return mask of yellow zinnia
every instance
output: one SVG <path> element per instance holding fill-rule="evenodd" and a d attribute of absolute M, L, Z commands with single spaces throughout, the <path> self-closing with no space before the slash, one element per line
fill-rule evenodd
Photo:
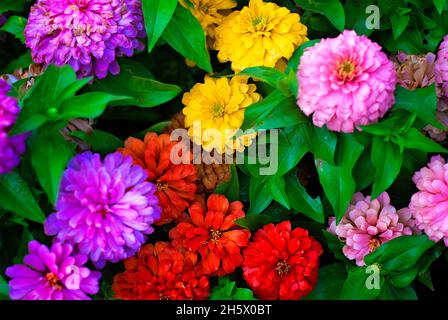
<path fill-rule="evenodd" d="M 179 0 L 182 5 L 186 8 L 197 18 L 206 34 L 208 44 L 212 49 L 215 37 L 215 28 L 220 25 L 224 17 L 230 13 L 232 8 L 234 8 L 237 4 L 237 2 L 233 0 L 190 0 L 191 5 L 184 0 Z"/>
<path fill-rule="evenodd" d="M 250 0 L 249 6 L 244 7 L 241 11 L 235 11 L 224 19 L 221 24 L 216 28 L 215 33 L 216 39 L 215 48 L 219 51 L 218 58 L 221 62 L 231 61 L 233 70 L 238 72 L 248 67 L 259 66 L 275 67 L 283 59 L 289 59 L 297 47 L 308 40 L 306 26 L 300 23 L 300 16 L 295 13 L 291 13 L 287 8 L 281 7 L 274 3 L 265 3 L 261 0 Z"/>
<path fill-rule="evenodd" d="M 245 108 L 260 100 L 261 96 L 256 92 L 256 85 L 247 83 L 248 79 L 244 77 L 222 78 L 217 79 L 206 76 L 204 83 L 199 83 L 194 86 L 190 92 L 184 94 L 182 102 L 185 106 L 183 110 L 185 117 L 185 127 L 188 128 L 188 132 L 194 143 L 201 145 L 204 150 L 209 151 L 215 150 L 220 153 L 233 153 L 234 149 L 240 150 L 251 143 L 251 139 L 247 136 L 242 136 L 235 140 L 235 136 L 243 123 L 244 119 L 244 112 Z"/>

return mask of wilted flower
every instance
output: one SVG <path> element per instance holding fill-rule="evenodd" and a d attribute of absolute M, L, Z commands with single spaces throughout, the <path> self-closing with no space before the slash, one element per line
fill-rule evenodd
<path fill-rule="evenodd" d="M 336 38 L 330 39 L 323 39 L 313 47 L 307 48 L 302 56 L 298 72 L 299 89 L 298 104 L 301 110 L 307 115 L 313 114 L 313 121 L 316 126 L 321 127 L 325 125 L 332 131 L 353 132 L 357 127 L 377 122 L 391 108 L 395 101 L 394 94 L 397 78 L 395 69 L 393 64 L 381 50 L 381 47 L 364 36 L 359 36 L 353 31 L 346 30 Z"/>
<path fill-rule="evenodd" d="M 28 243 L 29 254 L 24 257 L 24 264 L 18 264 L 6 269 L 6 275 L 12 278 L 9 284 L 10 289 L 9 294 L 12 300 L 91 300 L 87 294 L 96 294 L 99 290 L 98 282 L 101 276 L 100 272 L 91 270 L 84 266 L 88 259 L 87 256 L 80 254 L 74 254 L 72 245 L 56 242 L 52 245 L 50 250 L 45 246 L 34 240 Z"/>
<path fill-rule="evenodd" d="M 435 83 L 435 62 L 436 56 L 431 53 L 424 55 L 408 55 L 401 51 L 396 58 L 396 66 L 398 82 L 399 85 L 409 90 L 414 90 L 418 88 L 423 88 Z"/>
<path fill-rule="evenodd" d="M 234 221 L 245 216 L 242 203 L 238 201 L 230 203 L 225 196 L 212 194 L 208 197 L 207 204 L 199 201 L 192 204 L 189 209 L 190 217 L 180 223 L 169 232 L 170 237 L 174 246 L 200 253 L 202 266 L 205 273 L 221 276 L 232 273 L 235 269 L 241 265 L 242 261 L 241 249 L 248 245 L 250 234 L 248 230 L 238 226 Z"/>
<path fill-rule="evenodd" d="M 150 244 L 143 246 L 136 257 L 129 258 L 124 262 L 126 270 L 122 273 L 115 276 L 112 288 L 115 293 L 116 298 L 127 300 L 202 300 L 208 298 L 210 289 L 209 280 L 197 263 L 197 255 L 190 251 L 184 251 L 171 245 L 166 242 L 157 242 L 154 246 Z"/>
<path fill-rule="evenodd" d="M 249 67 L 260 66 L 275 67 L 291 57 L 295 49 L 303 43 L 307 41 L 307 27 L 300 23 L 300 16 L 295 13 L 291 13 L 287 8 L 281 7 L 271 1 L 266 3 L 261 0 L 250 0 L 249 5 L 244 7 L 242 10 L 233 12 L 222 21 L 221 25 L 217 27 L 215 31 L 216 39 L 215 48 L 219 51 L 218 58 L 221 62 L 225 62 L 230 61 L 232 69 L 237 72 Z"/>
<path fill-rule="evenodd" d="M 102 162 L 100 155 L 86 152 L 75 157 L 70 163 L 64 174 L 61 184 L 59 197 L 56 206 L 57 211 L 48 217 L 45 223 L 45 230 L 48 235 L 55 235 L 58 240 L 67 242 L 77 246 L 80 253 L 88 256 L 94 262 L 97 267 L 103 267 L 106 261 L 117 262 L 135 254 L 146 239 L 145 235 L 153 233 L 152 223 L 160 217 L 160 210 L 155 192 L 156 188 L 154 184 L 146 182 L 147 174 L 141 167 L 133 165 L 131 157 L 124 157 L 118 153 L 108 154 Z"/>
<path fill-rule="evenodd" d="M 31 10 L 25 30 L 26 45 L 30 48 L 33 60 L 37 63 L 54 64 L 58 66 L 70 64 L 80 77 L 95 75 L 99 78 L 105 78 L 108 73 L 117 74 L 121 71 L 116 58 L 122 56 L 132 56 L 135 50 L 143 50 L 144 46 L 138 39 L 145 36 L 140 0 L 38 0 Z"/>
<path fill-rule="evenodd" d="M 373 201 L 370 196 L 365 197 L 360 193 L 356 193 L 353 197 L 352 202 L 342 220 L 336 226 L 336 219 L 333 217 L 329 219 L 330 226 L 329 231 L 339 237 L 345 244 L 343 248 L 343 252 L 346 257 L 351 260 L 356 260 L 356 264 L 360 266 L 365 265 L 364 261 L 364 257 L 368 254 L 374 251 L 382 244 L 401 235 L 411 235 L 416 232 L 415 223 L 408 208 L 405 208 L 397 211 L 390 203 L 389 195 L 385 191 Z"/>
<path fill-rule="evenodd" d="M 413 180 L 419 191 L 412 196 L 409 208 L 416 222 L 417 227 L 425 233 L 432 240 L 437 242 L 442 239 L 448 247 L 448 165 L 444 159 L 440 156 L 434 156 L 426 167 L 415 173 Z"/>
<path fill-rule="evenodd" d="M 243 255 L 244 261 L 242 266 L 244 278 L 257 297 L 261 299 L 270 300 L 296 300 L 306 296 L 313 290 L 318 278 L 319 258 L 323 251 L 321 245 L 312 237 L 308 235 L 308 231 L 299 227 L 292 230 L 290 221 L 285 221 L 277 225 L 269 224 L 256 232 L 248 247 L 244 250 Z"/>

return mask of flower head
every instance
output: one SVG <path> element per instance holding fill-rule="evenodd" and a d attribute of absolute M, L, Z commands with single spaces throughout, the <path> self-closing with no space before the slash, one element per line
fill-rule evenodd
<path fill-rule="evenodd" d="M 256 232 L 250 244 L 243 252 L 244 261 L 242 266 L 244 277 L 250 287 L 258 298 L 268 300 L 296 300 L 306 296 L 312 291 L 317 282 L 318 277 L 319 257 L 322 253 L 322 247 L 314 238 L 308 235 L 308 231 L 298 227 L 291 231 L 291 224 L 288 220 L 278 224 L 279 225 L 269 224 Z"/>
<path fill-rule="evenodd" d="M 374 200 L 369 196 L 365 197 L 360 193 L 356 193 L 346 213 L 338 225 L 334 217 L 330 218 L 329 222 L 330 224 L 329 231 L 337 236 L 345 242 L 343 249 L 343 253 L 348 259 L 352 260 L 356 259 L 356 264 L 360 266 L 365 265 L 364 261 L 364 257 L 368 254 L 374 251 L 382 244 L 390 240 L 403 235 L 411 235 L 416 232 L 415 222 L 408 208 L 405 208 L 397 211 L 390 203 L 390 199 L 387 193 L 383 192 L 379 197 Z"/>
<path fill-rule="evenodd" d="M 141 2 L 137 0 L 38 0 L 31 10 L 25 30 L 26 45 L 30 48 L 33 60 L 37 63 L 54 64 L 59 66 L 67 64 L 73 67 L 80 77 L 95 75 L 99 78 L 105 78 L 109 72 L 118 75 L 120 68 L 116 59 L 121 56 L 132 56 L 135 50 L 143 50 L 143 44 L 137 39 L 145 36 L 141 6 Z"/>
<path fill-rule="evenodd" d="M 410 211 L 415 219 L 418 228 L 428 235 L 429 239 L 436 241 L 443 239 L 447 247 L 448 245 L 448 165 L 444 159 L 440 156 L 434 156 L 426 167 L 415 173 L 413 180 L 419 191 L 412 196 L 409 207 Z"/>
<path fill-rule="evenodd" d="M 5 80 L 0 79 L 0 174 L 8 173 L 20 163 L 20 155 L 24 153 L 26 148 L 25 142 L 28 135 L 24 134 L 13 136 L 9 136 L 8 133 L 15 123 L 20 110 L 16 99 L 7 96 L 7 92 L 11 89 Z"/>
<path fill-rule="evenodd" d="M 222 21 L 221 25 L 217 27 L 215 31 L 216 39 L 215 48 L 219 51 L 218 58 L 221 62 L 225 62 L 230 61 L 233 70 L 237 72 L 249 67 L 258 66 L 274 67 L 284 59 L 288 60 L 292 55 L 295 49 L 303 43 L 307 41 L 307 27 L 300 23 L 300 15 L 292 13 L 286 8 L 280 7 L 276 4 L 271 2 L 266 3 L 261 0 L 250 0 L 249 5 L 245 7 L 240 11 L 234 11 Z"/>
<path fill-rule="evenodd" d="M 437 84 L 441 87 L 443 95 L 448 99 L 448 34 L 444 39 L 439 48 L 435 68 L 435 73 Z"/>
<path fill-rule="evenodd" d="M 313 114 L 313 121 L 316 126 L 321 127 L 325 125 L 332 131 L 352 132 L 359 126 L 375 123 L 391 108 L 395 101 L 394 94 L 397 77 L 394 65 L 381 50 L 381 47 L 364 36 L 359 36 L 353 31 L 346 30 L 336 38 L 330 39 L 324 39 L 312 47 L 306 49 L 302 56 L 298 72 L 299 89 L 298 104 L 301 110 L 307 115 Z"/>
<path fill-rule="evenodd" d="M 125 147 L 117 150 L 125 156 L 131 156 L 135 164 L 145 169 L 148 175 L 147 180 L 157 185 L 156 195 L 159 199 L 160 206 L 162 207 L 162 214 L 160 220 L 155 221 L 157 225 L 169 223 L 178 219 L 194 199 L 196 190 L 196 170 L 194 164 L 188 163 L 191 159 L 191 153 L 187 153 L 183 154 L 181 148 L 179 148 L 179 156 L 182 161 L 179 165 L 172 161 L 171 154 L 174 148 L 178 148 L 181 142 L 171 141 L 169 134 L 162 134 L 158 136 L 154 133 L 149 133 L 145 136 L 144 141 L 134 138 L 129 138 L 125 143 Z"/>
<path fill-rule="evenodd" d="M 45 232 L 49 235 L 55 235 L 58 240 L 67 242 L 77 246 L 80 253 L 89 256 L 96 266 L 103 267 L 106 261 L 117 262 L 135 254 L 146 239 L 145 235 L 153 232 L 152 223 L 160 217 L 160 210 L 155 192 L 156 188 L 154 184 L 146 182 L 147 174 L 141 167 L 133 165 L 131 157 L 124 157 L 118 153 L 108 154 L 102 162 L 100 155 L 86 152 L 75 157 L 70 163 L 64 174 L 61 184 L 59 198 L 56 205 L 56 212 L 49 216 L 45 223 Z"/>
<path fill-rule="evenodd" d="M 190 0 L 191 5 L 187 4 L 185 0 L 180 0 L 180 2 L 184 7 L 188 8 L 197 19 L 200 23 L 208 39 L 208 43 L 211 48 L 214 48 L 215 32 L 216 27 L 220 25 L 225 16 L 229 14 L 233 8 L 237 6 L 237 2 L 234 0 Z"/>
<path fill-rule="evenodd" d="M 189 129 L 189 134 L 195 144 L 201 145 L 204 150 L 208 151 L 215 150 L 222 154 L 232 152 L 236 149 L 241 150 L 251 143 L 252 135 L 247 135 L 234 139 L 235 135 L 243 123 L 244 119 L 244 109 L 254 103 L 260 100 L 261 96 L 256 92 L 256 84 L 247 84 L 247 78 L 241 77 L 234 77 L 230 79 L 224 78 L 217 79 L 206 76 L 204 83 L 199 83 L 194 86 L 189 93 L 184 94 L 182 102 L 185 106 L 183 110 L 185 117 L 185 127 Z"/>
<path fill-rule="evenodd" d="M 91 270 L 84 266 L 88 259 L 87 256 L 80 254 L 74 255 L 72 245 L 65 243 L 56 242 L 49 248 L 34 240 L 28 243 L 29 254 L 24 257 L 24 264 L 18 264 L 6 269 L 6 275 L 12 278 L 9 284 L 10 289 L 9 294 L 12 300 L 91 300 L 87 294 L 96 294 L 99 290 L 98 282 L 101 276 L 100 272 Z"/>
<path fill-rule="evenodd" d="M 408 55 L 400 51 L 396 58 L 396 66 L 398 81 L 399 85 L 409 90 L 414 90 L 417 88 L 423 88 L 435 83 L 435 61 L 436 57 L 432 52 L 425 55 Z"/>
<path fill-rule="evenodd" d="M 126 270 L 122 273 L 115 276 L 112 288 L 115 293 L 116 298 L 128 300 L 201 300 L 206 299 L 209 295 L 210 286 L 208 277 L 203 274 L 200 267 L 197 264 L 197 255 L 192 252 L 187 252 L 172 246 L 166 242 L 157 242 L 155 245 L 149 244 L 142 247 L 137 257 L 133 257 L 128 259 L 124 262 Z"/>
<path fill-rule="evenodd" d="M 174 246 L 183 247 L 194 252 L 198 252 L 201 256 L 201 261 L 204 273 L 221 276 L 232 273 L 235 269 L 241 265 L 242 261 L 241 249 L 247 246 L 250 235 L 249 231 L 236 225 L 235 220 L 244 217 L 243 206 L 241 202 L 237 201 L 230 203 L 225 196 L 213 194 L 209 197 L 206 204 L 202 201 L 198 201 L 192 204 L 189 209 L 190 218 L 185 221 L 181 222 L 171 230 L 169 234 Z"/>

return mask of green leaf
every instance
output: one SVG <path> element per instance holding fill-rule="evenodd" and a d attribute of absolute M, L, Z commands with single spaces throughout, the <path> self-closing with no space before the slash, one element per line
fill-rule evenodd
<path fill-rule="evenodd" d="M 331 252 L 333 253 L 336 259 L 343 262 L 347 262 L 347 259 L 343 253 L 342 248 L 343 250 L 344 244 L 336 235 L 335 235 L 325 230 L 321 230 L 326 240 L 326 244 Z"/>
<path fill-rule="evenodd" d="M 442 14 L 443 11 L 447 2 L 447 0 L 433 0 L 433 2 L 436 8 L 438 13 L 441 14 Z"/>
<path fill-rule="evenodd" d="M 27 23 L 27 19 L 23 17 L 19 16 L 10 16 L 7 21 L 0 29 L 0 31 L 2 31 L 7 32 L 12 34 L 23 43 L 25 42 L 24 35 L 24 29 Z"/>
<path fill-rule="evenodd" d="M 433 85 L 423 88 L 419 88 L 412 91 L 406 89 L 398 85 L 395 94 L 396 98 L 395 109 L 401 109 L 406 110 L 417 115 L 421 120 L 425 121 L 425 123 L 430 124 L 440 129 L 444 129 L 444 126 L 437 121 L 436 119 L 437 97 L 435 85 Z"/>
<path fill-rule="evenodd" d="M 410 286 L 409 286 L 402 288 L 397 288 L 393 286 L 387 282 L 385 282 L 382 287 L 381 292 L 379 298 L 381 300 L 417 300 L 417 296 L 415 290 Z"/>
<path fill-rule="evenodd" d="M 103 113 L 105 109 L 111 102 L 126 99 L 130 97 L 122 96 L 117 96 L 106 93 L 100 92 L 90 92 L 82 95 L 77 96 L 70 98 L 66 100 L 61 104 L 60 111 L 59 119 L 67 119 L 65 120 L 76 118 L 94 118 L 98 117 Z"/>
<path fill-rule="evenodd" d="M 275 90 L 262 100 L 250 106 L 245 109 L 244 120 L 241 129 L 243 130 L 254 129 L 258 127 L 263 125 L 266 118 L 277 106 L 284 103 L 289 103 L 286 101 L 290 101 L 290 98 L 285 97 L 279 90 Z"/>
<path fill-rule="evenodd" d="M 217 286 L 211 288 L 210 300 L 256 300 L 253 295 L 253 293 L 250 289 L 244 288 L 237 288 L 235 281 L 232 281 L 227 277 L 220 278 Z"/>
<path fill-rule="evenodd" d="M 12 172 L 12 173 L 0 175 L 0 207 L 8 211 L 14 212 L 22 217 L 39 223 L 43 223 L 45 219 L 45 215 L 34 198 L 30 189 L 26 183 L 17 172 Z"/>
<path fill-rule="evenodd" d="M 408 25 L 410 20 L 410 15 L 400 15 L 395 13 L 390 16 L 390 18 L 392 26 L 392 30 L 394 39 L 398 39 L 400 35 L 401 35 Z"/>
<path fill-rule="evenodd" d="M 148 52 L 151 52 L 166 27 L 171 19 L 177 5 L 178 0 L 142 0 L 142 8 L 144 19 L 146 32 L 148 36 Z"/>
<path fill-rule="evenodd" d="M 259 130 L 268 130 L 278 128 L 291 127 L 300 124 L 304 123 L 308 123 L 308 119 L 300 110 L 295 103 L 295 99 L 291 97 L 287 99 L 282 100 L 269 114 L 264 117 L 261 121 L 254 129 Z"/>
<path fill-rule="evenodd" d="M 317 43 L 322 39 L 315 39 L 303 43 L 296 49 L 292 56 L 289 60 L 286 71 L 286 75 L 291 73 L 296 74 L 298 67 L 300 63 L 300 59 L 306 49 L 313 46 Z"/>
<path fill-rule="evenodd" d="M 13 128 L 10 134 L 14 135 L 37 129 L 46 122 L 55 118 L 62 102 L 72 96 L 92 79 L 88 78 L 78 80 L 74 71 L 70 66 L 57 67 L 51 64 L 47 69 L 44 74 L 37 78 L 35 85 L 28 92 L 23 99 L 22 103 L 23 107 Z"/>
<path fill-rule="evenodd" d="M 315 159 L 320 159 L 325 161 L 333 165 L 335 164 L 334 159 L 335 152 L 337 143 L 337 138 L 336 134 L 330 131 L 324 127 L 320 128 L 308 123 L 306 125 L 301 125 L 299 129 L 303 137 L 304 142 L 308 145 L 308 149 L 314 154 Z"/>
<path fill-rule="evenodd" d="M 123 147 L 124 143 L 122 140 L 110 133 L 104 131 L 98 130 L 94 130 L 91 135 L 85 134 L 87 133 L 80 131 L 76 131 L 69 134 L 80 139 L 84 141 L 90 145 L 91 151 L 99 153 L 103 155 L 107 155 L 107 154 L 115 152 L 118 148 Z"/>
<path fill-rule="evenodd" d="M 315 199 L 308 195 L 305 189 L 300 183 L 297 177 L 293 171 L 284 177 L 287 186 L 286 190 L 286 194 L 288 198 L 291 208 L 299 212 L 320 223 L 324 223 L 325 219 L 321 201 L 319 197 Z"/>
<path fill-rule="evenodd" d="M 268 185 L 270 193 L 274 200 L 276 201 L 289 210 L 290 206 L 288 198 L 286 194 L 286 190 L 285 181 L 282 177 L 273 177 L 268 180 Z"/>
<path fill-rule="evenodd" d="M 345 14 L 343 6 L 339 0 L 295 0 L 296 4 L 306 10 L 319 13 L 325 15 L 328 19 L 338 30 L 342 32 L 345 27 Z"/>
<path fill-rule="evenodd" d="M 216 194 L 222 194 L 226 196 L 229 201 L 236 201 L 240 199 L 239 195 L 240 191 L 240 187 L 238 177 L 238 172 L 237 172 L 235 164 L 231 164 L 231 178 L 229 181 L 223 182 L 217 186 L 214 192 Z"/>
<path fill-rule="evenodd" d="M 181 93 L 181 88 L 175 85 L 161 83 L 147 76 L 136 74 L 131 66 L 129 67 L 122 67 L 120 74 L 116 76 L 109 75 L 107 78 L 97 81 L 90 87 L 91 91 L 105 92 L 117 96 L 126 96 L 130 97 L 112 103 L 112 105 L 126 106 L 128 105 L 140 107 L 155 107 L 171 100 Z"/>
<path fill-rule="evenodd" d="M 308 151 L 308 147 L 304 140 L 304 138 L 299 130 L 295 127 L 290 127 L 283 130 L 279 137 L 278 152 L 278 166 L 277 170 L 275 174 L 276 177 L 281 177 L 295 167 L 296 167 L 299 162 Z M 273 149 L 271 152 L 275 154 L 277 150 Z M 276 159 L 272 160 L 275 161 Z"/>
<path fill-rule="evenodd" d="M 9 288 L 8 284 L 4 278 L 0 275 L 0 299 L 9 299 Z"/>
<path fill-rule="evenodd" d="M 391 275 L 390 280 L 391 284 L 395 287 L 405 287 L 409 285 L 414 280 L 417 275 L 418 271 L 417 267 L 414 267 L 407 269 L 400 272 L 394 275 Z"/>
<path fill-rule="evenodd" d="M 164 30 L 162 37 L 168 44 L 185 57 L 197 63 L 198 66 L 209 73 L 213 72 L 208 51 L 206 45 L 205 33 L 197 19 L 191 14 L 189 10 L 184 8 L 181 4 L 178 3 L 172 18 Z"/>
<path fill-rule="evenodd" d="M 372 300 L 377 299 L 380 294 L 381 289 L 374 289 L 376 288 L 368 289 L 366 284 L 366 280 L 371 275 L 367 272 L 366 267 L 352 267 L 349 271 L 349 275 L 342 288 L 341 295 L 341 299 L 346 300 Z M 384 286 L 385 281 L 384 277 L 380 277 L 380 288 Z"/>
<path fill-rule="evenodd" d="M 27 227 L 24 227 L 23 229 L 21 241 L 19 245 L 19 249 L 15 257 L 14 258 L 14 263 L 17 264 L 21 264 L 25 255 L 28 254 L 28 243 L 33 240 L 34 240 L 34 236 L 33 235 Z"/>
<path fill-rule="evenodd" d="M 345 213 L 356 189 L 356 183 L 353 177 L 352 173 L 354 166 L 361 154 L 364 148 L 356 139 L 353 135 L 343 134 L 340 139 L 337 153 L 339 154 L 338 160 L 338 165 L 335 166 L 328 162 L 320 159 L 315 160 L 316 166 L 319 176 L 320 181 L 323 187 L 326 196 L 330 202 L 335 212 L 337 224 Z"/>
<path fill-rule="evenodd" d="M 32 60 L 31 55 L 29 50 L 27 50 L 24 54 L 20 56 L 16 59 L 12 61 L 5 67 L 3 69 L 1 72 L 7 74 L 11 74 L 15 71 L 19 69 L 29 68 L 28 67 L 32 62 Z"/>
<path fill-rule="evenodd" d="M 401 236 L 391 240 L 383 244 L 372 253 L 371 253 L 364 258 L 365 264 L 370 265 L 376 263 L 381 265 L 381 270 L 388 272 L 404 270 L 411 268 L 415 265 L 422 254 L 435 245 L 435 242 L 429 240 L 426 235 L 418 235 L 416 236 Z"/>
<path fill-rule="evenodd" d="M 67 142 L 59 132 L 59 128 L 55 126 L 43 126 L 30 139 L 31 163 L 36 173 L 38 180 L 45 191 L 51 203 L 55 205 L 59 189 L 60 182 L 65 168 L 70 159 L 74 156 L 74 146 Z"/>
<path fill-rule="evenodd" d="M 273 198 L 270 191 L 268 184 L 263 180 L 252 177 L 250 183 L 250 205 L 249 212 L 257 214 L 261 212 L 272 202 Z"/>
<path fill-rule="evenodd" d="M 260 80 L 267 83 L 273 87 L 285 93 L 285 95 L 290 95 L 293 93 L 289 93 L 288 90 L 284 90 L 285 86 L 283 80 L 285 80 L 286 76 L 285 74 L 281 72 L 274 68 L 266 67 L 251 67 L 245 69 L 237 74 L 240 76 L 246 76 L 251 77 L 257 80 Z"/>
<path fill-rule="evenodd" d="M 403 155 L 400 151 L 398 146 L 391 142 L 384 142 L 381 137 L 374 136 L 373 140 L 371 157 L 372 163 L 375 169 L 375 177 L 372 189 L 372 198 L 376 198 L 384 191 L 391 186 L 397 177 L 401 169 L 401 165 L 403 160 Z"/>
<path fill-rule="evenodd" d="M 421 151 L 435 153 L 447 153 L 448 151 L 443 147 L 434 141 L 423 135 L 420 131 L 415 128 L 411 128 L 406 134 L 403 138 L 405 139 L 404 144 L 405 148 L 421 150 Z"/>
<path fill-rule="evenodd" d="M 342 288 L 345 282 L 347 277 L 347 273 L 343 264 L 337 263 L 332 264 L 324 266 L 319 269 L 318 281 L 315 287 L 311 293 L 306 297 L 306 300 L 339 300 Z"/>
<path fill-rule="evenodd" d="M 270 216 L 264 214 L 260 214 L 248 213 L 244 218 L 240 218 L 236 220 L 235 221 L 236 224 L 253 232 L 263 227 L 263 226 L 274 222 L 274 219 Z"/>

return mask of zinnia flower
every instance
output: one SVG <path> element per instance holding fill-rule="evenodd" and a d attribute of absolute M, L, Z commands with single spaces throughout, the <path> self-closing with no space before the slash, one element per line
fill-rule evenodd
<path fill-rule="evenodd" d="M 162 134 L 158 136 L 154 133 L 148 133 L 145 137 L 143 141 L 132 137 L 126 140 L 125 147 L 118 150 L 121 154 L 131 156 L 135 164 L 140 166 L 145 169 L 148 175 L 147 180 L 153 182 L 157 187 L 156 195 L 162 208 L 162 214 L 160 220 L 155 221 L 157 225 L 161 225 L 169 223 L 178 219 L 194 199 L 196 190 L 196 170 L 193 164 L 188 163 L 191 159 L 191 153 L 183 154 L 179 149 L 179 160 L 182 160 L 180 164 L 175 164 L 171 158 L 171 151 L 181 142 L 171 141 L 169 134 Z"/>
<path fill-rule="evenodd" d="M 241 151 L 244 147 L 251 144 L 253 136 L 249 135 L 242 136 L 236 139 L 234 137 L 244 121 L 244 109 L 254 103 L 259 101 L 262 97 L 256 92 L 256 84 L 247 84 L 247 78 L 242 77 L 224 78 L 217 79 L 206 76 L 204 82 L 196 84 L 189 93 L 184 94 L 182 102 L 186 107 L 182 110 L 185 116 L 185 127 L 188 128 L 189 135 L 197 145 L 201 145 L 204 150 L 209 151 L 215 150 L 220 153 L 233 153 L 235 149 Z"/>
<path fill-rule="evenodd" d="M 7 93 L 10 89 L 10 85 L 4 80 L 0 79 L 0 174 L 8 173 L 19 164 L 21 155 L 25 152 L 26 146 L 25 142 L 27 135 L 23 134 L 14 136 L 9 136 L 8 133 L 15 123 L 20 110 L 16 99 L 7 96 Z"/>
<path fill-rule="evenodd" d="M 104 78 L 109 73 L 118 74 L 120 70 L 116 58 L 122 56 L 132 56 L 135 50 L 143 50 L 145 46 L 137 39 L 145 37 L 145 33 L 141 8 L 141 2 L 137 0 L 38 0 L 31 10 L 25 30 L 26 45 L 30 48 L 33 60 L 37 63 L 54 64 L 58 66 L 70 64 L 80 77 L 95 75 L 99 78 Z"/>
<path fill-rule="evenodd" d="M 330 39 L 324 39 L 312 47 L 306 49 L 302 56 L 298 72 L 299 89 L 298 98 L 298 104 L 301 110 L 307 115 L 313 114 L 313 121 L 316 126 L 321 127 L 325 125 L 332 131 L 352 132 L 359 126 L 375 123 L 391 108 L 395 101 L 394 94 L 397 77 L 394 65 L 381 50 L 381 47 L 364 36 L 359 36 L 353 31 L 346 30 L 336 38 Z"/>
<path fill-rule="evenodd" d="M 184 7 L 189 9 L 191 13 L 195 16 L 200 23 L 207 37 L 208 44 L 212 49 L 214 48 L 215 32 L 216 27 L 220 25 L 224 17 L 228 15 L 231 11 L 231 9 L 237 6 L 237 2 L 233 0 L 189 0 L 191 5 L 187 4 L 185 0 L 180 0 L 180 2 Z"/>
<path fill-rule="evenodd" d="M 356 264 L 360 266 L 365 266 L 364 257 L 368 254 L 374 251 L 382 244 L 397 237 L 404 235 L 411 235 L 416 232 L 415 222 L 408 208 L 405 208 L 397 211 L 390 203 L 389 195 L 385 191 L 373 201 L 370 196 L 365 197 L 360 193 L 356 193 L 353 197 L 352 201 L 346 213 L 337 226 L 335 217 L 329 219 L 330 226 L 329 231 L 337 236 L 345 242 L 343 252 L 346 257 L 351 260 L 356 260 Z"/>
<path fill-rule="evenodd" d="M 204 275 L 197 263 L 197 255 L 192 252 L 187 252 L 172 246 L 166 242 L 157 242 L 154 246 L 150 244 L 143 246 L 138 254 L 138 257 L 133 257 L 124 261 L 126 271 L 115 276 L 112 288 L 115 293 L 116 298 L 127 300 L 203 300 L 208 298 L 210 289 L 208 277 Z"/>
<path fill-rule="evenodd" d="M 152 183 L 146 182 L 147 174 L 141 167 L 133 165 L 131 157 L 124 157 L 118 153 L 108 154 L 102 162 L 100 155 L 86 152 L 75 157 L 70 163 L 64 174 L 61 184 L 59 197 L 56 206 L 57 211 L 48 217 L 45 223 L 45 232 L 49 235 L 56 235 L 57 239 L 76 245 L 80 253 L 88 255 L 97 267 L 103 267 L 106 261 L 117 262 L 135 254 L 146 239 L 145 235 L 153 232 L 152 223 L 160 217 L 160 210 L 155 192 L 156 188 Z"/>
<path fill-rule="evenodd" d="M 409 208 L 416 221 L 417 227 L 425 232 L 431 240 L 436 241 L 443 239 L 447 247 L 448 245 L 448 165 L 444 159 L 440 156 L 434 156 L 426 167 L 415 173 L 413 180 L 419 191 L 412 196 Z"/>
<path fill-rule="evenodd" d="M 442 88 L 442 92 L 445 97 L 448 98 L 448 34 L 444 39 L 440 46 L 438 51 L 435 69 L 435 73 L 437 84 Z"/>
<path fill-rule="evenodd" d="M 424 55 L 408 55 L 403 52 L 397 53 L 395 65 L 397 71 L 398 83 L 399 85 L 409 90 L 414 90 L 418 88 L 423 88 L 432 85 L 435 81 L 435 63 L 436 57 L 432 52 Z"/>
<path fill-rule="evenodd" d="M 314 238 L 308 235 L 308 231 L 298 227 L 291 231 L 291 224 L 288 220 L 278 224 L 279 225 L 269 224 L 256 232 L 250 244 L 243 252 L 244 261 L 242 266 L 244 278 L 257 297 L 266 300 L 296 300 L 306 296 L 312 291 L 317 282 L 318 277 L 319 257 L 322 253 L 322 247 Z"/>
<path fill-rule="evenodd" d="M 291 13 L 288 9 L 271 2 L 266 3 L 261 0 L 250 0 L 249 5 L 245 7 L 240 11 L 234 11 L 222 21 L 221 25 L 217 27 L 215 31 L 216 39 L 215 48 L 219 51 L 218 58 L 221 62 L 226 62 L 231 61 L 232 70 L 238 72 L 246 68 L 256 66 L 261 66 L 274 67 L 284 59 L 288 60 L 292 55 L 296 48 L 308 40 L 306 26 L 300 23 L 300 16 L 295 13 Z"/>
<path fill-rule="evenodd" d="M 198 252 L 201 256 L 201 261 L 204 273 L 221 276 L 232 273 L 235 269 L 241 265 L 242 261 L 241 249 L 247 246 L 250 235 L 249 231 L 236 225 L 235 220 L 245 216 L 242 203 L 238 201 L 230 203 L 225 196 L 213 194 L 208 197 L 207 205 L 202 201 L 197 201 L 190 206 L 189 210 L 190 218 L 185 221 L 181 222 L 174 228 L 169 233 L 173 245 L 177 247 L 183 247 L 194 252 Z"/>
<path fill-rule="evenodd" d="M 49 250 L 47 246 L 41 244 L 34 240 L 28 243 L 29 254 L 24 257 L 24 264 L 18 264 L 6 269 L 6 275 L 12 278 L 9 284 L 10 289 L 9 294 L 12 300 L 91 300 L 87 294 L 96 294 L 99 290 L 98 282 L 101 276 L 100 272 L 91 270 L 84 266 L 88 259 L 87 256 L 81 254 L 73 255 L 73 248 L 71 244 L 55 242 Z"/>

